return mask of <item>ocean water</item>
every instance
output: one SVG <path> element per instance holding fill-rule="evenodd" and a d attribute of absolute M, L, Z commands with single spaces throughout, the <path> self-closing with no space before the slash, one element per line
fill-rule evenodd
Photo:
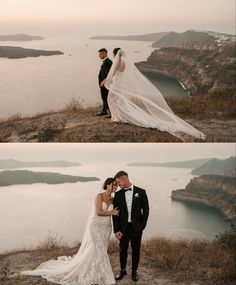
<path fill-rule="evenodd" d="M 0 42 L 0 45 L 9 46 L 19 46 L 29 48 L 48 50 L 61 50 L 65 55 L 43 56 L 35 58 L 13 59 L 0 58 L 0 119 L 8 117 L 19 113 L 25 116 L 61 109 L 75 99 L 85 106 L 97 105 L 101 102 L 97 79 L 101 61 L 98 57 L 98 49 L 105 46 L 110 52 L 109 57 L 112 58 L 112 50 L 116 47 L 121 47 L 125 50 L 132 61 L 137 62 L 146 60 L 151 53 L 153 49 L 150 42 L 122 41 L 90 40 L 84 37 L 72 38 L 48 38 L 42 41 L 22 42 Z M 159 88 L 164 95 L 186 95 L 186 93 L 176 79 L 158 75 L 156 76 L 149 76 L 151 82 Z"/>
<path fill-rule="evenodd" d="M 88 215 L 94 204 L 94 197 L 101 187 L 102 183 L 106 177 L 113 176 L 118 170 L 123 169 L 129 172 L 132 182 L 139 187 L 146 189 L 149 198 L 150 206 L 150 215 L 147 226 L 144 232 L 144 239 L 160 236 L 164 236 L 175 239 L 182 238 L 186 238 L 190 239 L 195 238 L 213 239 L 218 233 L 230 227 L 230 224 L 224 220 L 223 215 L 217 210 L 208 206 L 192 205 L 187 205 L 181 202 L 171 200 L 170 195 L 172 190 L 184 188 L 193 176 L 188 169 L 153 167 L 133 167 L 118 163 L 110 164 L 98 164 L 85 164 L 79 167 L 59 168 L 28 168 L 29 170 L 58 172 L 66 174 L 86 176 L 95 176 L 101 179 L 100 181 L 81 183 L 68 183 L 57 185 L 38 184 L 26 185 L 16 185 L 5 187 L 0 187 L 0 252 L 13 249 L 37 245 L 44 240 L 50 233 L 62 237 L 64 241 L 71 245 L 75 244 L 82 239 Z"/>

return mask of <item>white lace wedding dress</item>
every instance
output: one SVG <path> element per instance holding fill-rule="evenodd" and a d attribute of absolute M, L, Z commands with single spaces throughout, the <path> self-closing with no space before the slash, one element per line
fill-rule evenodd
<path fill-rule="evenodd" d="M 163 131 L 165 131 L 179 138 L 184 141 L 190 137 L 194 138 L 205 139 L 205 135 L 177 116 L 173 112 L 168 105 L 160 91 L 144 76 L 128 58 L 126 54 L 123 50 L 119 50 L 113 62 L 113 64 L 107 77 L 105 83 L 105 87 L 109 89 L 108 102 L 111 113 L 112 121 L 117 122 L 121 122 L 148 128 L 154 128 Z"/>
<path fill-rule="evenodd" d="M 73 257 L 62 256 L 55 260 L 50 260 L 41 264 L 34 270 L 21 272 L 21 274 L 26 275 L 41 276 L 47 280 L 58 284 L 69 285 L 89 285 L 93 284 L 104 285 L 110 285 L 115 284 L 115 281 L 107 252 L 110 237 L 112 229 L 111 216 L 97 216 L 94 209 L 90 215 L 89 221 L 87 225 L 81 246 L 78 252 Z M 113 211 L 113 203 L 108 207 L 106 203 L 102 201 L 102 209 L 105 211 Z"/>

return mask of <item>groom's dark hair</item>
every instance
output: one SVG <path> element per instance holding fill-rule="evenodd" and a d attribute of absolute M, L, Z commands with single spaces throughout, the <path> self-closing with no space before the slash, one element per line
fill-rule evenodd
<path fill-rule="evenodd" d="M 99 52 L 104 52 L 108 53 L 107 49 L 103 48 L 102 48 L 97 51 Z"/>
<path fill-rule="evenodd" d="M 116 174 L 114 177 L 115 181 L 118 177 L 119 178 L 123 176 L 127 176 L 128 178 L 128 173 L 122 170 L 117 173 Z"/>

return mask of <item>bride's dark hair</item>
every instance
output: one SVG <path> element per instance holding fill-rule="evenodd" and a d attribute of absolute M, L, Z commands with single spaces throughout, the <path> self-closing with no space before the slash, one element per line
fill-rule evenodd
<path fill-rule="evenodd" d="M 116 48 L 113 50 L 113 54 L 116 55 L 121 48 Z"/>
<path fill-rule="evenodd" d="M 116 179 L 110 177 L 106 179 L 103 185 L 103 189 L 106 190 L 108 185 L 114 182 L 115 180 Z"/>

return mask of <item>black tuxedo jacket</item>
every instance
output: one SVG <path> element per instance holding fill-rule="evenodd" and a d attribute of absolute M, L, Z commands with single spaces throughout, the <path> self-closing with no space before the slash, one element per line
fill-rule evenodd
<path fill-rule="evenodd" d="M 106 58 L 103 62 L 101 66 L 98 78 L 99 84 L 100 86 L 100 84 L 107 76 L 110 70 L 112 63 L 112 61 L 108 58 Z"/>
<path fill-rule="evenodd" d="M 142 231 L 146 226 L 149 214 L 149 205 L 147 196 L 145 190 L 140 188 L 136 186 L 134 186 L 133 191 L 133 197 L 131 213 L 131 220 L 133 227 L 136 231 Z M 121 189 L 121 190 L 115 193 L 115 196 L 113 201 L 114 207 L 119 209 L 119 216 L 113 216 L 113 221 L 114 233 L 120 231 L 123 233 L 125 233 L 127 227 L 128 221 L 128 211 L 125 196 L 125 191 Z"/>

